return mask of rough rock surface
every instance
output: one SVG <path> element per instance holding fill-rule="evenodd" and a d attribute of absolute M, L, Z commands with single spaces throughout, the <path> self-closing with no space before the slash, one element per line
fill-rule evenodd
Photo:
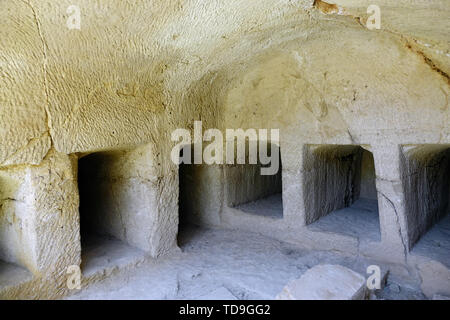
<path fill-rule="evenodd" d="M 434 274 L 433 281 L 424 281 L 424 290 L 431 295 L 430 283 L 436 284 L 436 289 L 447 291 L 448 265 L 434 266 L 435 256 L 418 261 L 411 249 L 445 213 L 445 197 L 448 186 L 443 178 L 434 186 L 433 177 L 447 177 L 449 165 L 434 158 L 425 144 L 446 152 L 450 147 L 449 75 L 450 71 L 450 8 L 447 0 L 379 0 L 382 21 L 380 30 L 366 29 L 370 0 L 300 1 L 196 0 L 141 1 L 83 0 L 76 1 L 81 13 L 80 30 L 67 28 L 69 0 L 0 0 L 0 260 L 27 269 L 33 280 L 24 277 L 14 285 L 0 283 L 0 297 L 55 298 L 66 294 L 67 267 L 81 265 L 83 220 L 79 212 L 78 162 L 95 153 L 125 153 L 124 158 L 116 159 L 115 166 L 124 166 L 110 175 L 97 176 L 97 194 L 110 201 L 97 211 L 97 231 L 111 234 L 155 257 L 175 249 L 179 218 L 179 167 L 170 160 L 172 146 L 171 133 L 177 128 L 193 129 L 193 120 L 203 120 L 203 128 L 280 128 L 282 219 L 272 219 L 270 215 L 247 214 L 230 205 L 259 198 L 255 191 L 271 194 L 267 184 L 251 181 L 253 169 L 219 165 L 193 170 L 192 198 L 197 206 L 192 220 L 210 226 L 255 231 L 311 249 L 336 250 L 351 255 L 361 254 L 387 263 L 397 263 L 418 273 Z M 315 200 L 304 180 L 309 164 L 308 148 L 319 145 L 349 145 L 372 152 L 375 175 L 360 174 L 371 179 L 371 184 L 361 184 L 361 191 L 378 198 L 379 236 L 361 242 L 361 236 L 310 230 L 307 224 L 329 213 L 305 204 Z M 350 185 L 357 186 L 353 175 L 335 183 L 330 193 L 339 199 L 327 199 L 329 208 L 334 209 L 351 203 L 353 199 L 346 199 Z M 326 170 L 314 170 L 314 190 L 329 190 L 322 178 Z M 339 161 L 331 166 L 330 173 L 336 178 L 348 165 Z M 133 162 L 148 161 L 150 168 L 132 170 Z M 136 156 L 142 148 L 147 150 L 142 159 Z M 431 270 L 423 270 L 422 263 L 429 263 Z M 142 223 L 132 219 L 143 215 Z"/>
<path fill-rule="evenodd" d="M 277 299 L 284 300 L 362 300 L 366 298 L 366 281 L 363 276 L 345 267 L 338 265 L 318 265 L 306 271 L 300 278 L 290 282 L 277 297 Z"/>
<path fill-rule="evenodd" d="M 421 288 L 423 292 L 427 297 L 431 298 L 435 294 L 450 295 L 450 270 L 442 264 L 438 262 L 434 261 L 430 261 L 419 265 L 420 276 L 422 280 Z"/>
<path fill-rule="evenodd" d="M 175 252 L 155 260 L 151 260 L 122 272 L 111 274 L 108 279 L 92 284 L 86 283 L 81 291 L 73 290 L 70 299 L 212 299 L 219 296 L 228 299 L 250 300 L 273 299 L 290 280 L 299 278 L 310 268 L 320 264 L 339 264 L 361 274 L 365 273 L 367 266 L 376 263 L 361 257 L 347 257 L 335 252 L 305 250 L 268 237 L 250 232 L 196 228 L 191 226 L 183 229 L 179 239 L 182 252 Z M 375 299 L 425 299 L 418 286 L 408 287 L 400 280 L 395 286 L 401 291 L 395 292 L 388 290 L 394 283 L 388 283 L 387 289 L 375 293 Z M 226 291 L 231 292 L 231 297 Z"/>

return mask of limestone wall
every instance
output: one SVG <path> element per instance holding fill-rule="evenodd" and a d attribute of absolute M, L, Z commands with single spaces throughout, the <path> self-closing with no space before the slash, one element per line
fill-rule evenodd
<path fill-rule="evenodd" d="M 148 146 L 141 146 L 134 149 L 95 153 L 81 158 L 78 164 L 78 183 L 80 200 L 81 231 L 110 235 L 151 253 L 157 256 L 158 250 L 152 242 L 152 234 L 163 232 L 157 227 L 156 216 L 157 209 L 156 200 L 157 180 L 153 172 L 153 154 Z"/>
<path fill-rule="evenodd" d="M 373 153 L 376 176 L 376 191 L 380 213 L 381 242 L 362 249 L 367 255 L 393 259 L 403 264 L 412 245 L 428 226 L 428 219 L 411 220 L 411 212 L 421 212 L 412 190 L 405 182 L 401 167 L 412 166 L 402 151 L 405 145 L 450 145 L 449 75 L 450 71 L 449 8 L 445 0 L 423 1 L 378 1 L 382 11 L 381 30 L 367 30 L 366 25 L 368 0 L 333 1 L 339 10 L 325 10 L 312 0 L 251 1 L 239 0 L 137 1 L 77 0 L 82 15 L 80 30 L 69 30 L 66 25 L 72 0 L 1 0 L 0 13 L 0 259 L 21 265 L 33 274 L 33 282 L 20 287 L 1 288 L 0 295 L 7 297 L 55 297 L 68 293 L 65 284 L 67 266 L 80 264 L 80 232 L 77 163 L 86 154 L 119 150 L 133 150 L 145 144 L 150 150 L 145 157 L 107 162 L 108 171 L 93 182 L 117 180 L 116 172 L 123 172 L 126 178 L 122 188 L 104 191 L 112 202 L 100 210 L 111 223 L 107 231 L 158 256 L 174 248 L 178 224 L 179 167 L 170 161 L 173 144 L 169 136 L 175 128 L 192 128 L 194 120 L 203 120 L 203 128 L 279 128 L 282 161 L 283 220 L 269 224 L 250 219 L 239 227 L 251 226 L 261 232 L 272 232 L 281 238 L 320 249 L 341 249 L 352 254 L 360 250 L 353 239 L 312 234 L 306 229 L 311 213 L 305 203 L 309 189 L 302 181 L 308 161 L 303 152 L 307 145 L 345 145 L 362 146 Z M 209 168 L 204 173 L 208 182 L 197 194 L 202 213 L 211 212 L 206 224 L 220 225 L 227 218 L 223 217 L 225 178 L 220 168 Z M 145 228 L 135 221 L 125 223 L 127 231 L 107 216 L 117 208 L 145 215 Z M 137 177 L 132 173 L 135 160 L 146 173 L 139 190 L 128 184 Z M 364 185 L 361 191 L 373 198 L 373 186 Z M 148 203 L 135 206 L 135 197 Z"/>
<path fill-rule="evenodd" d="M 450 181 L 450 145 L 427 145 L 425 146 L 408 146 L 403 148 L 403 153 L 402 178 L 405 190 L 405 195 L 407 207 L 407 218 L 409 234 L 409 241 L 410 247 L 437 222 L 448 213 L 449 203 Z"/>

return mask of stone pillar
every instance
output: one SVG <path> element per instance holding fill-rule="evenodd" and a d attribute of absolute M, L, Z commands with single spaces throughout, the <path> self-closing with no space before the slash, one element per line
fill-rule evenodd
<path fill-rule="evenodd" d="M 298 227 L 306 226 L 305 199 L 305 186 L 302 179 L 302 173 L 304 154 L 303 150 L 304 146 L 296 141 L 282 141 L 281 148 L 282 176 L 282 182 L 283 214 L 283 218 L 287 223 L 292 222 Z"/>
<path fill-rule="evenodd" d="M 400 147 L 397 145 L 377 145 L 372 147 L 375 165 L 376 177 L 376 186 L 378 198 L 380 227 L 382 243 L 380 249 L 380 254 L 392 260 L 404 261 L 408 250 L 408 243 L 406 219 L 405 213 L 404 192 L 402 185 L 400 168 L 401 166 Z"/>
<path fill-rule="evenodd" d="M 177 246 L 177 239 L 179 219 L 178 205 L 179 187 L 178 166 L 172 163 L 169 152 L 158 152 L 159 158 L 157 158 L 155 166 L 155 172 L 157 180 L 156 199 L 155 203 L 156 207 L 154 219 L 154 223 L 151 228 L 149 238 L 152 245 L 151 254 L 155 257 L 163 255 Z M 161 165 L 166 162 L 165 166 Z"/>

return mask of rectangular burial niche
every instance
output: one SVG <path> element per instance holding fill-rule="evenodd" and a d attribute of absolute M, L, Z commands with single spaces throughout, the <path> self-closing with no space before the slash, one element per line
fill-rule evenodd
<path fill-rule="evenodd" d="M 7 287 L 16 285 L 28 281 L 32 279 L 32 274 L 26 266 L 27 257 L 28 255 L 24 243 L 24 232 L 22 224 L 25 223 L 26 216 L 29 212 L 25 201 L 23 192 L 19 192 L 20 181 L 11 175 L 4 171 L 0 170 L 0 290 Z"/>
<path fill-rule="evenodd" d="M 402 147 L 402 162 L 401 169 L 403 188 L 404 188 L 409 249 L 413 248 L 412 252 L 430 257 L 441 262 L 450 268 L 450 149 L 450 145 L 417 145 Z"/>
<path fill-rule="evenodd" d="M 222 185 L 222 166 L 214 164 L 210 165 L 204 163 L 200 164 L 194 164 L 194 145 L 186 145 L 181 149 L 179 154 L 181 159 L 191 154 L 190 161 L 184 161 L 179 164 L 179 189 L 178 208 L 179 220 L 177 240 L 179 248 L 187 244 L 194 237 L 199 235 L 198 230 L 201 226 L 208 227 L 220 225 L 220 216 Z"/>
<path fill-rule="evenodd" d="M 147 228 L 148 204 L 144 201 L 147 197 L 146 189 L 142 187 L 143 183 L 136 177 L 136 158 L 133 151 L 126 150 L 112 151 L 93 153 L 80 158 L 78 164 L 78 182 L 80 201 L 80 230 L 82 254 L 82 262 L 81 267 L 83 274 L 88 275 L 112 266 L 135 261 L 143 256 L 146 249 L 146 240 L 150 229 Z"/>
<path fill-rule="evenodd" d="M 225 171 L 226 205 L 230 207 L 248 214 L 275 219 L 283 219 L 282 189 L 282 172 L 281 151 L 278 145 L 267 143 L 267 155 L 271 157 L 274 152 L 278 162 L 278 169 L 274 175 L 265 175 L 261 174 L 261 169 L 270 167 L 270 164 L 262 164 L 258 155 L 257 164 L 250 164 L 248 153 L 249 147 L 245 148 L 247 152 L 245 164 L 239 164 L 227 165 L 224 167 Z"/>
<path fill-rule="evenodd" d="M 381 241 L 376 184 L 376 178 L 373 154 L 360 146 L 354 145 L 307 145 L 304 150 L 304 162 L 303 183 L 305 191 L 305 200 L 306 223 L 311 230 L 330 232 L 348 235 L 364 240 L 373 241 Z"/>

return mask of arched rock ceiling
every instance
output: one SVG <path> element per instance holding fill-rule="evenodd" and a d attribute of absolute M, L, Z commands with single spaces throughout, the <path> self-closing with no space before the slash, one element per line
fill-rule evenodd
<path fill-rule="evenodd" d="M 449 19 L 448 1 L 377 1 L 382 10 L 382 30 L 370 31 L 364 27 L 369 1 L 362 0 L 334 1 L 341 7 L 340 14 L 323 14 L 311 0 L 270 0 L 264 1 L 230 0 L 102 1 L 82 0 L 76 1 L 82 12 L 81 30 L 68 30 L 66 8 L 74 1 L 0 0 L 0 139 L 0 166 L 23 164 L 38 164 L 52 147 L 64 153 L 83 152 L 149 142 L 161 144 L 167 141 L 173 128 L 189 125 L 195 119 L 202 119 L 208 127 L 221 124 L 245 125 L 252 112 L 245 109 L 257 103 L 281 125 L 293 126 L 289 113 L 294 110 L 324 135 L 333 135 L 333 130 L 352 130 L 366 124 L 369 130 L 385 129 L 397 124 L 392 117 L 403 119 L 406 127 L 416 125 L 421 128 L 432 126 L 438 131 L 448 130 L 448 74 L 450 70 Z M 323 122 L 324 113 L 331 113 L 335 128 L 328 122 Z M 266 125 L 268 116 L 260 116 L 254 125 Z M 275 103 L 282 105 L 274 112 L 268 108 Z M 421 107 L 427 110 L 427 117 L 419 117 Z M 242 105 L 241 97 L 247 98 L 246 105 Z M 396 106 L 400 112 L 394 113 L 391 106 Z M 372 105 L 381 106 L 369 112 Z M 237 120 L 233 117 L 237 113 L 242 116 Z"/>

